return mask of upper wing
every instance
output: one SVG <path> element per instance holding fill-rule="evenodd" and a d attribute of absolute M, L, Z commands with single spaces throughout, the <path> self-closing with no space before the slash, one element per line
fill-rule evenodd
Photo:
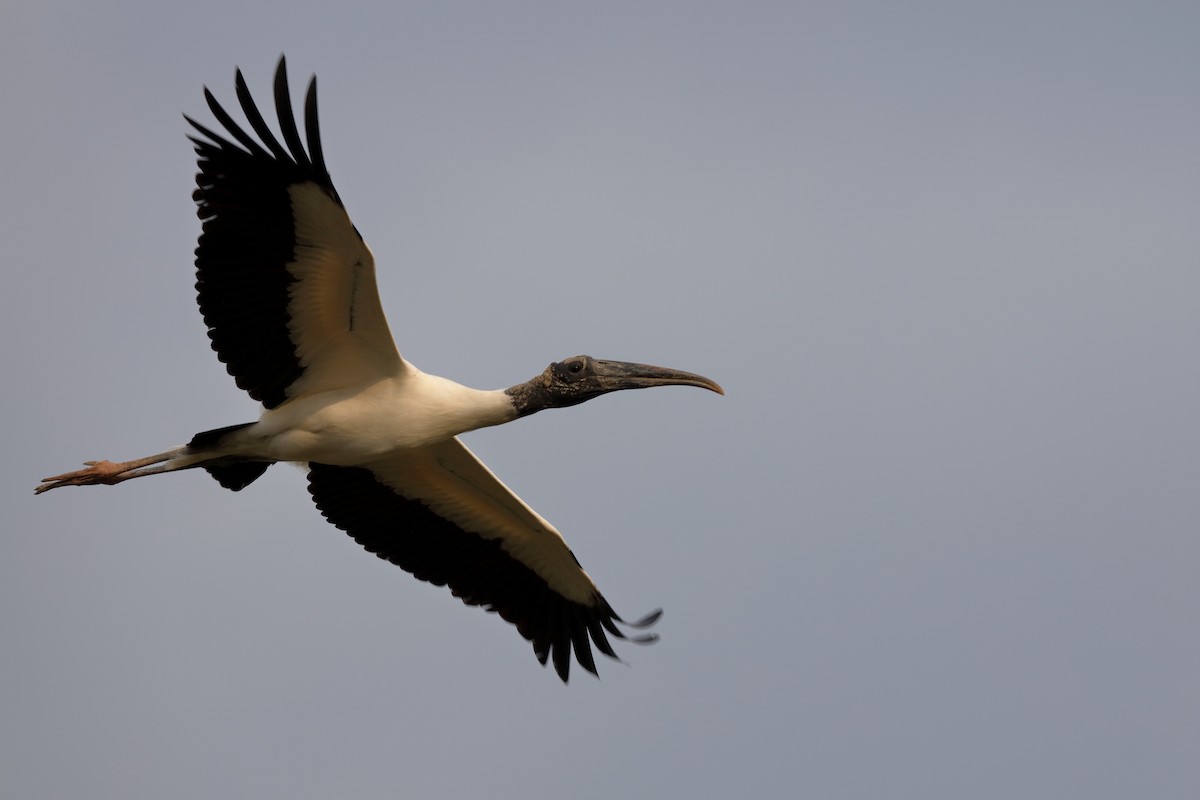
<path fill-rule="evenodd" d="M 506 487 L 457 438 L 427 447 L 395 454 L 364 468 L 310 464 L 309 490 L 324 516 L 371 552 L 394 563 L 424 581 L 446 586 L 467 604 L 484 606 L 517 626 L 522 636 L 531 641 L 538 658 L 544 665 L 551 654 L 558 676 L 567 681 L 572 647 L 581 666 L 596 675 L 591 643 L 609 657 L 616 658 L 604 631 L 626 639 L 615 623 L 621 621 L 573 556 L 559 532 Z M 630 626 L 644 628 L 658 619 L 659 611 Z M 650 642 L 658 637 L 650 634 L 633 637 L 633 641 Z"/>
<path fill-rule="evenodd" d="M 275 106 L 285 146 L 272 133 L 251 97 L 240 70 L 236 74 L 237 96 L 257 139 L 243 131 L 206 88 L 205 95 L 212 112 L 236 144 L 187 117 L 203 138 L 192 137 L 199 160 L 195 198 L 203 227 L 196 252 L 198 302 L 215 352 L 242 389 L 271 409 L 293 397 L 396 374 L 406 367 L 394 344 L 378 296 L 372 255 L 347 215 L 326 168 L 319 135 L 315 76 L 308 87 L 305 106 L 306 149 L 296 125 L 289 94 L 285 60 L 281 58 L 274 78 Z"/>

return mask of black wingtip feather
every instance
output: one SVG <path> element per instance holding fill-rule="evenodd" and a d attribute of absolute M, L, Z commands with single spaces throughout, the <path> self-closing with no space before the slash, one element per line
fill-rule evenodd
<path fill-rule="evenodd" d="M 308 172 L 314 171 L 312 165 L 298 131 L 290 96 L 290 89 L 288 83 L 285 58 L 281 57 L 276 73 L 274 83 L 274 89 L 276 108 L 282 134 L 285 142 L 296 164 L 302 169 Z"/>
<path fill-rule="evenodd" d="M 254 139 L 244 132 L 231 116 L 216 99 L 212 92 L 205 88 L 205 96 L 208 106 L 215 117 L 249 154 L 256 157 L 268 157 L 267 152 Z"/>
<path fill-rule="evenodd" d="M 607 638 L 604 628 L 598 618 L 587 619 L 586 622 L 589 632 L 598 649 L 605 655 L 615 660 L 619 660 L 616 654 Z"/>
<path fill-rule="evenodd" d="M 291 157 L 275 137 L 258 108 L 250 92 L 242 73 L 238 69 L 235 79 L 235 89 L 240 104 L 252 128 L 269 150 L 275 159 L 281 161 L 292 161 Z"/>
<path fill-rule="evenodd" d="M 551 650 L 554 667 L 557 674 L 565 684 L 568 680 L 571 656 L 571 640 L 569 628 L 560 623 L 552 627 L 552 641 Z"/>
<path fill-rule="evenodd" d="M 627 622 L 619 620 L 628 627 L 636 629 L 643 629 L 656 624 L 663 614 L 663 610 L 660 608 L 651 612 L 635 622 Z"/>
<path fill-rule="evenodd" d="M 311 79 L 305 98 L 305 125 L 308 144 L 308 149 L 315 172 L 328 184 L 332 183 L 325 161 L 320 133 L 317 97 L 317 79 L 315 74 Z"/>
<path fill-rule="evenodd" d="M 598 673 L 592 652 L 586 625 L 577 615 L 564 614 L 564 622 L 569 627 L 571 639 L 575 653 L 576 659 L 583 668 L 592 674 L 598 676 Z"/>

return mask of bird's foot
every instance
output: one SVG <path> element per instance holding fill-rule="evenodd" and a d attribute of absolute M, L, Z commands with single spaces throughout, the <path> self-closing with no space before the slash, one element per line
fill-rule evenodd
<path fill-rule="evenodd" d="M 66 486 L 76 486 L 102 484 L 112 485 L 123 481 L 122 474 L 131 469 L 131 462 L 112 462 L 105 460 L 84 462 L 88 468 L 42 479 L 41 484 L 35 488 L 35 493 L 39 494 L 50 489 Z"/>

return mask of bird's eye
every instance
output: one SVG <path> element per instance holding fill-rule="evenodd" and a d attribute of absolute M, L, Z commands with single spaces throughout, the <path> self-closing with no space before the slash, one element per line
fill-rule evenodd
<path fill-rule="evenodd" d="M 554 372 L 558 379 L 570 383 L 574 383 L 576 379 L 585 376 L 588 372 L 589 359 L 584 356 L 576 356 L 557 363 L 553 365 Z"/>

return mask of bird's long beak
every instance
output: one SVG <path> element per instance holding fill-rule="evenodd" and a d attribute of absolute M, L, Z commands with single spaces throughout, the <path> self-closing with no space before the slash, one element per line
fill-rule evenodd
<path fill-rule="evenodd" d="M 595 380 L 603 392 L 611 391 L 673 385 L 682 385 L 699 387 L 724 395 L 722 387 L 711 379 L 692 373 L 644 364 L 593 359 Z"/>

